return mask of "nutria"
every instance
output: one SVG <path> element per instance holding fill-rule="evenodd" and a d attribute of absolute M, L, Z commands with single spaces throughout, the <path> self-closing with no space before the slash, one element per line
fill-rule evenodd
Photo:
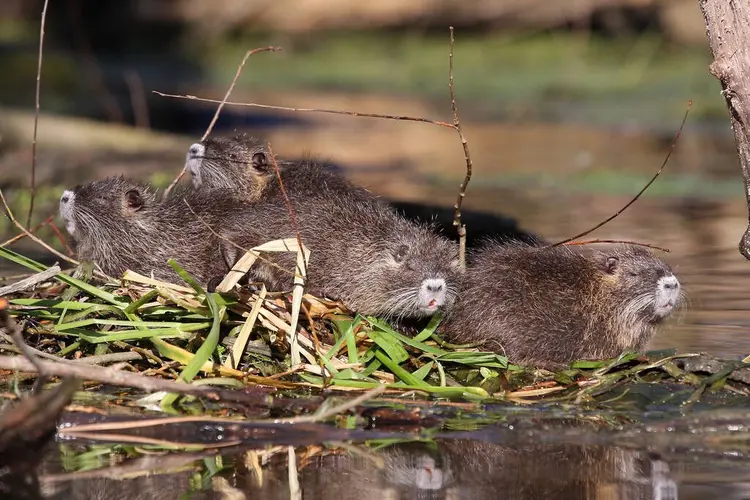
<path fill-rule="evenodd" d="M 460 300 L 440 329 L 445 338 L 455 343 L 480 343 L 493 350 L 507 354 L 511 362 L 529 365 L 554 367 L 580 359 L 601 359 L 614 357 L 626 350 L 641 350 L 651 338 L 657 325 L 672 313 L 680 298 L 680 284 L 668 265 L 642 246 L 628 245 L 614 245 L 607 248 L 588 246 L 562 246 L 547 248 L 522 244 L 500 245 L 491 243 L 475 253 L 473 263 L 464 275 L 459 292 Z"/>
<path fill-rule="evenodd" d="M 355 311 L 391 319 L 428 316 L 439 310 L 448 309 L 454 302 L 458 272 L 457 246 L 437 233 L 429 225 L 413 223 L 402 217 L 364 188 L 358 187 L 312 160 L 283 167 L 281 174 L 286 192 L 294 209 L 300 236 L 311 252 L 306 285 L 307 291 L 339 300 Z M 246 248 L 276 239 L 296 237 L 297 232 L 278 182 L 274 178 L 266 187 L 263 197 L 252 206 L 242 227 L 227 232 L 227 237 Z M 292 285 L 292 276 L 264 263 L 251 267 L 250 277 L 264 282 L 273 289 L 289 289 Z M 289 253 L 266 256 L 288 269 L 294 269 L 295 257 Z M 232 263 L 241 253 L 234 247 L 225 245 L 227 262 Z"/>
<path fill-rule="evenodd" d="M 128 269 L 168 281 L 180 281 L 166 260 L 172 257 L 202 284 L 224 275 L 240 256 L 240 251 L 209 230 L 205 224 L 246 248 L 275 239 L 296 236 L 282 197 L 273 196 L 252 206 L 213 191 L 177 191 L 161 202 L 147 185 L 119 177 L 88 183 L 64 192 L 60 201 L 60 212 L 75 243 L 79 258 L 94 261 L 107 275 L 118 276 Z M 408 223 L 374 200 L 365 203 L 359 194 L 333 196 L 322 183 L 321 193 L 325 196 L 313 203 L 295 204 L 304 243 L 312 250 L 307 290 L 341 300 L 354 311 L 397 318 L 423 317 L 450 306 L 455 298 L 456 247 L 427 228 Z M 250 277 L 265 281 L 272 289 L 283 290 L 292 288 L 292 274 L 260 261 L 251 270 Z M 269 255 L 265 258 L 277 262 L 290 271 L 294 271 L 295 257 L 290 254 Z M 319 175 L 315 164 L 298 166 L 295 178 L 304 184 L 308 170 L 312 177 Z M 291 192 L 303 191 L 290 181 Z"/>
<path fill-rule="evenodd" d="M 275 182 L 276 173 L 265 141 L 243 133 L 232 136 L 213 136 L 191 145 L 186 156 L 187 171 L 191 174 L 193 186 L 197 189 L 222 189 L 243 200 L 256 201 L 262 197 L 270 182 Z M 500 241 L 521 241 L 529 243 L 542 241 L 539 237 L 521 229 L 515 219 L 478 211 L 462 210 L 462 220 L 470 229 L 467 233 L 467 246 L 472 247 L 488 237 L 496 238 Z M 409 220 L 426 223 L 438 228 L 440 233 L 457 241 L 456 230 L 453 222 L 454 208 L 403 201 L 383 200 Z M 336 175 L 326 180 L 343 178 L 341 169 L 327 162 L 320 166 Z M 297 163 L 277 159 L 277 166 L 283 171 Z"/>
<path fill-rule="evenodd" d="M 243 134 L 238 134 L 232 137 L 212 136 L 191 145 L 186 156 L 186 167 L 192 178 L 192 184 L 197 189 L 208 190 L 221 189 L 248 201 L 254 201 L 260 198 L 266 186 L 275 174 L 267 145 L 263 140 Z"/>
<path fill-rule="evenodd" d="M 220 241 L 187 208 L 184 201 L 187 195 L 191 205 L 208 223 L 217 224 L 221 221 L 218 216 L 229 209 L 214 197 L 192 192 L 176 191 L 172 197 L 162 201 L 157 198 L 156 192 L 147 185 L 119 176 L 86 183 L 64 192 L 60 199 L 60 214 L 75 244 L 78 257 L 96 263 L 105 274 L 118 278 L 127 269 L 172 282 L 182 282 L 167 262 L 170 256 L 204 285 L 210 279 L 227 271 L 227 266 L 220 258 Z"/>

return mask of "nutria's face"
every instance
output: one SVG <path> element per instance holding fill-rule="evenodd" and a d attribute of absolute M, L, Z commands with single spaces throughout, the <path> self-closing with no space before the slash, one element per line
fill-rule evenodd
<path fill-rule="evenodd" d="M 640 320 L 650 323 L 657 323 L 670 316 L 680 301 L 682 292 L 680 283 L 666 263 L 656 257 L 644 248 L 633 246 L 611 252 L 603 255 L 603 269 L 607 274 L 617 276 L 621 292 L 626 295 L 625 300 L 626 305 L 623 314 L 628 316 L 632 315 Z"/>
<path fill-rule="evenodd" d="M 426 317 L 450 308 L 455 301 L 457 292 L 457 282 L 460 271 L 458 263 L 457 245 L 434 234 L 424 234 L 410 240 L 391 242 L 386 249 L 385 266 L 381 269 L 382 277 L 376 281 L 385 285 L 381 293 L 388 297 L 381 313 L 386 317 Z"/>
<path fill-rule="evenodd" d="M 208 138 L 201 142 L 192 144 L 186 156 L 186 167 L 192 177 L 193 186 L 197 189 L 214 189 L 245 190 L 265 177 L 274 174 L 270 164 L 270 158 L 264 143 L 258 139 L 241 135 L 233 137 L 222 137 Z"/>
<path fill-rule="evenodd" d="M 154 202 L 154 195 L 145 185 L 119 177 L 113 177 L 107 179 L 86 183 L 64 191 L 60 199 L 59 212 L 65 223 L 66 229 L 75 240 L 80 240 L 89 236 L 107 238 L 107 228 L 115 228 L 128 220 L 134 221 L 145 208 Z"/>

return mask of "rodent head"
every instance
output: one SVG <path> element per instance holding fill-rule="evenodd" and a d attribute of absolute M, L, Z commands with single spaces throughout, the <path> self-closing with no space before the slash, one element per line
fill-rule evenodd
<path fill-rule="evenodd" d="M 211 137 L 191 145 L 186 156 L 186 166 L 192 177 L 193 186 L 197 189 L 220 189 L 229 190 L 236 193 L 244 198 L 255 195 L 259 196 L 260 192 L 274 173 L 271 163 L 272 159 L 265 143 L 259 139 L 242 134 L 229 137 Z"/>
<path fill-rule="evenodd" d="M 60 199 L 59 212 L 70 235 L 78 241 L 90 237 L 105 237 L 115 229 L 127 222 L 138 223 L 155 203 L 155 194 L 145 185 L 119 176 L 86 183 L 64 191 Z M 120 231 L 127 230 L 123 226 Z"/>
<path fill-rule="evenodd" d="M 681 285 L 668 265 L 656 257 L 644 247 L 632 245 L 622 245 L 609 250 L 599 251 L 596 256 L 597 263 L 605 277 L 605 283 L 613 286 L 612 294 L 621 298 L 624 308 L 619 314 L 630 322 L 644 322 L 655 325 L 670 316 L 681 299 Z"/>
<path fill-rule="evenodd" d="M 373 272 L 378 274 L 372 277 L 372 282 L 380 285 L 371 288 L 372 293 L 387 297 L 378 313 L 388 318 L 426 317 L 451 308 L 457 296 L 458 277 L 460 272 L 457 246 L 452 242 L 429 231 L 412 231 L 404 231 L 400 236 L 388 241 L 377 251 L 382 252 L 382 265 L 373 267 Z"/>

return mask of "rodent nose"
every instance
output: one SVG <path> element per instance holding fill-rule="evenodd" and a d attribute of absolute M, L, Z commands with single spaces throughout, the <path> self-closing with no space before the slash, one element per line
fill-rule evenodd
<path fill-rule="evenodd" d="M 71 190 L 65 190 L 61 196 L 60 201 L 62 203 L 67 204 L 74 195 L 73 191 Z"/>
<path fill-rule="evenodd" d="M 205 149 L 203 145 L 199 143 L 193 143 L 190 147 L 187 155 L 188 159 L 194 159 L 203 156 Z"/>
<path fill-rule="evenodd" d="M 666 276 L 660 279 L 662 285 L 664 289 L 669 290 L 675 290 L 679 288 L 680 284 L 675 276 Z"/>
<path fill-rule="evenodd" d="M 445 281 L 442 279 L 427 279 L 424 283 L 426 290 L 430 292 L 437 293 L 443 290 L 445 286 Z"/>

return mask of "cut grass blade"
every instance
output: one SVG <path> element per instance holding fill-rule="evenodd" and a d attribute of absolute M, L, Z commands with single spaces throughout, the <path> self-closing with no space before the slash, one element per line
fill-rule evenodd
<path fill-rule="evenodd" d="M 368 337 L 379 347 L 381 348 L 394 363 L 399 364 L 409 359 L 409 354 L 398 341 L 392 336 L 376 330 L 367 332 Z"/>
<path fill-rule="evenodd" d="M 205 292 L 199 283 L 180 267 L 174 259 L 169 259 L 168 263 L 178 274 L 182 278 L 194 289 L 197 294 L 205 296 L 207 302 L 212 315 L 212 322 L 210 330 L 205 340 L 188 364 L 184 367 L 177 380 L 188 382 L 192 380 L 202 367 L 211 357 L 218 345 L 221 319 L 226 309 L 225 307 L 219 308 L 214 299 L 214 294 Z M 171 394 L 163 400 L 163 404 L 170 405 L 177 398 L 177 394 Z"/>
<path fill-rule="evenodd" d="M 366 319 L 370 324 L 371 326 L 404 344 L 424 352 L 438 356 L 448 353 L 444 351 L 436 347 L 430 346 L 424 343 L 408 337 L 399 333 L 394 330 L 384 321 L 376 318 L 368 317 Z"/>
<path fill-rule="evenodd" d="M 83 320 L 64 323 L 56 326 L 56 330 L 63 333 L 67 330 L 78 329 L 86 326 L 95 325 L 100 325 L 121 326 L 145 329 L 156 328 L 173 328 L 177 329 L 182 328 L 188 328 L 193 331 L 210 326 L 210 323 L 196 323 L 164 322 L 135 321 L 123 320 L 112 320 L 96 318 L 92 318 Z"/>
<path fill-rule="evenodd" d="M 427 325 L 420 333 L 413 337 L 413 341 L 421 343 L 431 337 L 432 337 L 442 320 L 442 315 L 438 313 L 431 317 Z"/>
<path fill-rule="evenodd" d="M 243 324 L 233 346 L 223 365 L 236 369 L 239 365 L 246 347 L 248 343 L 250 335 L 254 327 L 260 311 L 267 294 L 266 286 L 263 284 L 261 290 L 246 320 Z"/>
<path fill-rule="evenodd" d="M 191 332 L 207 328 L 211 324 L 197 324 L 192 328 L 183 327 L 179 328 L 169 328 L 108 332 L 94 331 L 82 329 L 73 329 L 63 332 L 67 334 L 74 335 L 90 343 L 98 344 L 107 342 L 124 341 L 130 341 L 157 338 L 179 338 L 186 339 L 191 336 Z"/>
<path fill-rule="evenodd" d="M 113 294 L 100 289 L 85 282 L 71 277 L 63 273 L 59 273 L 54 278 L 73 287 L 77 288 L 86 293 L 118 307 L 122 307 L 126 305 L 124 301 Z M 47 267 L 29 258 L 22 256 L 3 247 L 0 247 L 0 256 L 15 263 L 36 271 L 44 271 Z"/>

